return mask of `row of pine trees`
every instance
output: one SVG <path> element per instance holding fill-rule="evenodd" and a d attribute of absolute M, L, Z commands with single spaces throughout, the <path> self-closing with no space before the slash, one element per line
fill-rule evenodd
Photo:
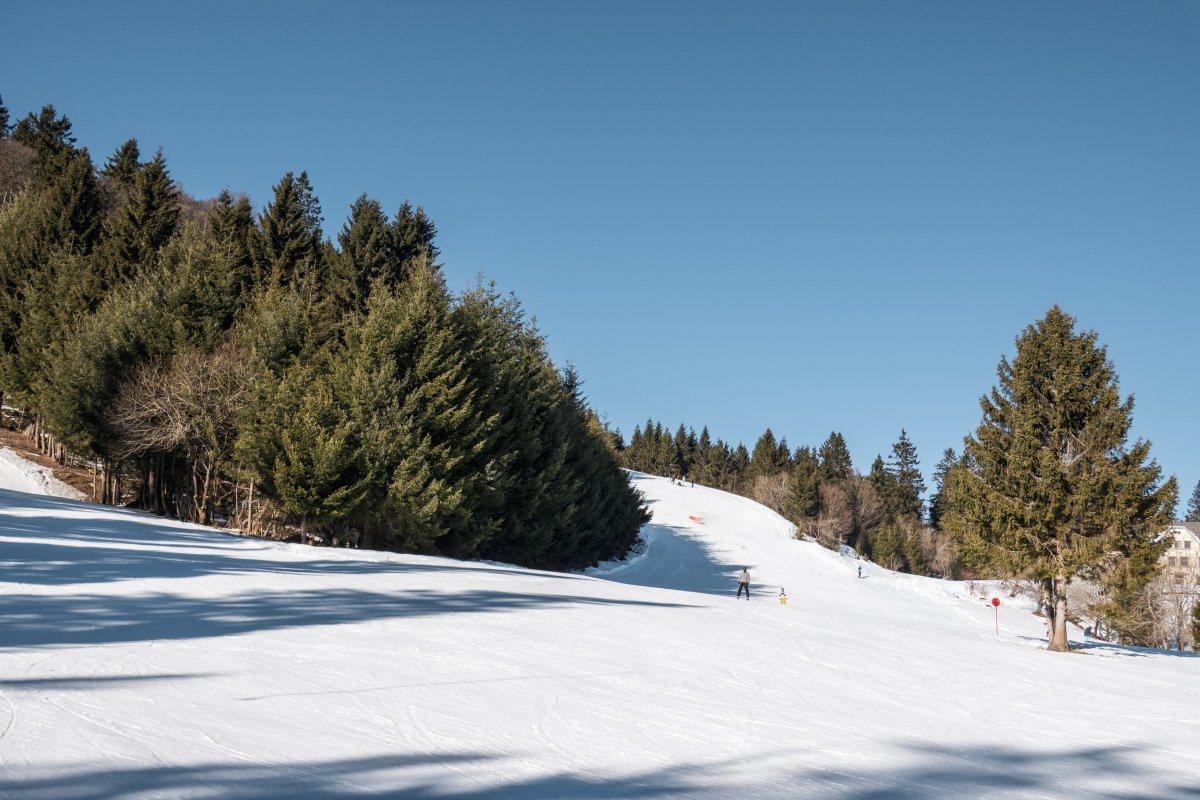
<path fill-rule="evenodd" d="M 835 431 L 818 447 L 792 447 L 768 428 L 749 451 L 742 442 L 733 447 L 720 438 L 713 440 L 706 425 L 697 436 L 694 429 L 681 424 L 673 434 L 660 422 L 651 419 L 635 428 L 628 443 L 621 443 L 622 463 L 629 469 L 661 475 L 676 476 L 691 482 L 739 493 L 765 504 L 795 524 L 800 535 L 813 537 L 831 547 L 846 545 L 894 569 L 927 575 L 956 576 L 962 571 L 951 541 L 936 530 L 939 488 L 946 469 L 957 460 L 952 449 L 945 452 L 936 473 L 938 483 L 928 510 L 932 526 L 925 524 L 924 483 L 915 446 L 903 429 L 887 460 L 878 455 L 865 476 L 855 469 L 843 434 Z"/>
<path fill-rule="evenodd" d="M 544 340 L 516 301 L 482 282 L 458 294 L 449 291 L 439 267 L 435 226 L 422 209 L 403 204 L 393 216 L 364 194 L 332 241 L 324 235 L 321 206 L 305 172 L 285 174 L 261 213 L 255 214 L 247 197 L 225 192 L 210 202 L 191 199 L 173 182 L 161 150 L 145 161 L 135 139 L 124 143 L 97 170 L 87 149 L 76 146 L 70 121 L 49 106 L 12 124 L 0 100 L 0 396 L 18 409 L 43 450 L 61 459 L 83 459 L 95 465 L 97 500 L 127 503 L 202 523 L 219 522 L 260 533 L 549 567 L 573 569 L 627 553 L 649 515 L 620 468 L 612 442 L 581 393 L 579 376 L 550 362 Z"/>

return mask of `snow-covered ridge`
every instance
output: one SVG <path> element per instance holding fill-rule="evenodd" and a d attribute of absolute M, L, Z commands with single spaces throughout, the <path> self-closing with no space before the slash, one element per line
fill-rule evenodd
<path fill-rule="evenodd" d="M 608 798 L 1191 797 L 1200 780 L 1196 758 L 1199 659 L 1146 651 L 1092 648 L 1077 656 L 1044 652 L 1039 619 L 1003 598 L 997 639 L 993 609 L 961 584 L 894 574 L 844 555 L 793 538 L 786 520 L 741 497 L 634 474 L 654 513 L 643 555 L 578 576 L 427 557 L 282 545 L 2 485 L 0 504 L 0 798 L 345 798 L 375 795 L 421 800 L 437 798 L 559 800 Z M 734 575 L 744 566 L 752 571 L 752 601 L 734 600 Z"/>

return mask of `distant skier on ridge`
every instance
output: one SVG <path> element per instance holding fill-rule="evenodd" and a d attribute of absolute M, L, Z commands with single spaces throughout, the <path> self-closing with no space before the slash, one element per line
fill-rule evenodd
<path fill-rule="evenodd" d="M 739 599 L 744 588 L 748 601 L 750 598 L 750 592 L 749 588 L 750 576 L 748 571 L 748 567 L 744 567 L 738 578 L 738 589 L 735 599 Z"/>

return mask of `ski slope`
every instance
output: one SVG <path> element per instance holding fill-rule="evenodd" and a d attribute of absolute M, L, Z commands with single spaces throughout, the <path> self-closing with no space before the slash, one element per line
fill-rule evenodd
<path fill-rule="evenodd" d="M 1004 596 L 997 639 L 992 608 L 960 584 L 896 575 L 846 556 L 792 539 L 786 521 L 744 498 L 634 473 L 654 515 L 641 555 L 579 576 L 433 558 L 277 544 L 50 495 L 11 457 L 0 462 L 0 798 L 410 798 L 525 799 L 642 798 L 1194 798 L 1200 796 L 1200 661 L 1188 655 L 1094 645 L 1075 655 L 1043 651 L 1040 620 Z M 752 573 L 752 601 L 734 600 L 735 574 L 746 565 Z"/>

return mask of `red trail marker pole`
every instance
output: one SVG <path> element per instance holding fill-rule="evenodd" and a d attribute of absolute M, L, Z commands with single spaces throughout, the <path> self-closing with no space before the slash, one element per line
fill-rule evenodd
<path fill-rule="evenodd" d="M 993 597 L 991 603 L 995 609 L 995 635 L 998 640 L 999 637 L 998 612 L 1000 602 L 999 598 Z"/>

